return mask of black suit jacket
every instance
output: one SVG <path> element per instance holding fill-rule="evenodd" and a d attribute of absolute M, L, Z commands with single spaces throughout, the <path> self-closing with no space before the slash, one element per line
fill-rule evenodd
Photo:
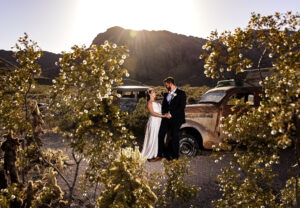
<path fill-rule="evenodd" d="M 185 113 L 186 99 L 186 95 L 184 91 L 177 88 L 175 92 L 176 96 L 173 96 L 173 98 L 170 103 L 170 104 L 168 103 L 167 98 L 168 93 L 164 93 L 164 96 L 162 104 L 162 113 L 165 114 L 169 112 L 170 112 L 171 116 L 172 116 L 171 119 L 172 122 L 181 123 L 179 124 L 185 123 Z"/>

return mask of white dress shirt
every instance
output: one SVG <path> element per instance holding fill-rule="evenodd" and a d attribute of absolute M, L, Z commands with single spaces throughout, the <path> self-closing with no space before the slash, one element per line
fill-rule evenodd
<path fill-rule="evenodd" d="M 177 89 L 176 87 L 174 90 L 168 93 L 167 98 L 166 98 L 169 104 L 170 104 L 171 101 L 174 96 L 173 95 Z"/>
<path fill-rule="evenodd" d="M 166 98 L 169 104 L 170 104 L 171 101 L 174 96 L 173 96 L 175 92 L 177 89 L 176 87 L 174 90 L 168 93 L 167 98 Z M 170 112 L 168 112 L 170 115 L 172 118 L 172 114 L 171 116 Z"/>

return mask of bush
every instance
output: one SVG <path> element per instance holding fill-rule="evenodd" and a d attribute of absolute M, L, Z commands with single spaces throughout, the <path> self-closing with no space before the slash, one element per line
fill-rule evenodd
<path fill-rule="evenodd" d="M 221 76 L 224 69 L 238 73 L 243 72 L 245 68 L 252 68 L 256 62 L 245 55 L 256 47 L 261 53 L 260 60 L 255 67 L 260 71 L 262 59 L 271 59 L 273 67 L 269 71 L 273 74 L 261 79 L 260 84 L 264 92 L 261 96 L 262 100 L 256 109 L 248 103 L 244 104 L 236 103 L 239 107 L 244 108 L 247 114 L 239 115 L 229 115 L 223 122 L 226 137 L 224 145 L 230 149 L 233 142 L 235 145 L 230 167 L 223 168 L 222 175 L 218 176 L 218 182 L 223 193 L 221 198 L 213 202 L 213 207 L 241 207 L 245 206 L 256 207 L 299 207 L 300 203 L 299 185 L 300 149 L 299 141 L 300 135 L 300 98 L 299 66 L 300 54 L 299 46 L 300 38 L 300 28 L 299 14 L 288 12 L 284 14 L 277 13 L 265 17 L 254 13 L 245 29 L 238 28 L 233 32 L 223 32 L 219 36 L 217 32 L 212 32 L 210 39 L 203 47 L 208 53 L 200 56 L 205 59 L 205 73 L 208 77 L 217 78 Z M 278 164 L 280 159 L 279 152 L 291 146 L 293 143 L 295 148 L 294 155 L 296 159 L 294 167 L 290 167 L 293 171 L 291 179 L 287 180 L 286 185 L 281 191 L 275 190 L 272 185 L 276 176 L 273 171 L 274 164 Z"/>
<path fill-rule="evenodd" d="M 134 134 L 138 139 L 138 142 L 140 138 L 144 138 L 145 130 L 148 119 L 147 101 L 146 100 L 145 98 L 141 98 L 137 104 L 135 111 L 129 112 L 127 117 L 125 117 L 125 122 L 127 126 Z"/>

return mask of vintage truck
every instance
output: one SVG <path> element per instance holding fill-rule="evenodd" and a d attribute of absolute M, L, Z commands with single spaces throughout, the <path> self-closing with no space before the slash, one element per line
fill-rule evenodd
<path fill-rule="evenodd" d="M 132 111 L 135 109 L 138 102 L 140 98 L 146 98 L 147 91 L 149 88 L 148 86 L 134 85 L 124 85 L 126 86 L 122 86 L 114 87 L 113 90 L 116 90 L 121 96 L 118 102 L 120 102 L 118 104 L 121 110 L 124 111 Z"/>
<path fill-rule="evenodd" d="M 228 86 L 216 87 L 208 91 L 203 95 L 198 104 L 187 105 L 185 110 L 186 116 L 186 122 L 181 126 L 180 133 L 180 153 L 184 155 L 195 156 L 197 152 L 206 149 L 212 149 L 212 145 L 218 145 L 222 140 L 223 134 L 220 125 L 220 117 L 226 117 L 230 114 L 236 113 L 231 110 L 236 99 L 238 99 L 242 102 L 250 102 L 251 105 L 258 106 L 260 102 L 260 98 L 261 88 L 256 86 L 235 86 L 235 83 L 228 82 Z"/>

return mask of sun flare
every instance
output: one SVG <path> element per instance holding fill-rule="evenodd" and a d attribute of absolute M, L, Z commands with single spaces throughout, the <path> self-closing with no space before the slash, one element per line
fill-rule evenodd
<path fill-rule="evenodd" d="M 119 26 L 126 29 L 139 30 L 167 30 L 178 33 L 183 33 L 183 31 L 195 30 L 199 29 L 197 27 L 190 28 L 191 22 L 193 22 L 192 25 L 196 25 L 193 23 L 200 19 L 190 10 L 196 7 L 192 1 L 187 1 L 185 4 L 179 1 L 163 0 L 165 1 L 154 0 L 150 1 L 136 0 L 125 1 L 115 0 L 105 2 L 97 0 L 87 0 L 78 2 L 77 9 L 77 18 L 75 22 L 80 26 L 77 32 L 79 38 L 82 38 L 86 36 L 86 30 L 92 31 L 95 35 L 101 32 L 100 28 L 109 28 L 115 26 Z M 190 33 L 195 33 L 195 31 L 191 31 Z"/>

